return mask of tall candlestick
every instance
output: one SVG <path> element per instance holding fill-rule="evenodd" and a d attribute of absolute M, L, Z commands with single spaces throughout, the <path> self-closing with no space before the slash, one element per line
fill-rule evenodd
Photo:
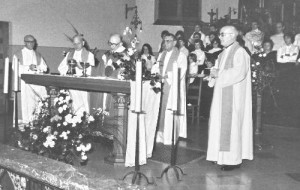
<path fill-rule="evenodd" d="M 293 5 L 293 15 L 295 18 L 296 14 L 296 1 L 294 0 Z"/>
<path fill-rule="evenodd" d="M 262 8 L 262 0 L 259 0 L 259 8 Z"/>
<path fill-rule="evenodd" d="M 19 63 L 17 59 L 18 58 L 14 58 L 14 91 L 19 91 Z"/>
<path fill-rule="evenodd" d="M 176 61 L 173 63 L 172 78 L 172 109 L 173 111 L 177 111 L 178 109 L 178 104 L 177 106 L 178 98 L 178 81 L 179 83 L 178 78 L 178 63 Z"/>
<path fill-rule="evenodd" d="M 262 0 L 262 5 L 261 5 L 263 9 L 264 7 L 264 3 L 265 5 L 264 0 Z"/>
<path fill-rule="evenodd" d="M 4 94 L 8 94 L 9 88 L 9 58 L 7 58 L 9 57 L 5 58 L 4 73 L 4 79 L 3 88 L 3 92 Z"/>
<path fill-rule="evenodd" d="M 141 112 L 142 110 L 142 63 L 141 61 L 137 61 L 136 64 L 136 72 L 135 89 L 135 112 Z"/>
<path fill-rule="evenodd" d="M 284 4 L 282 2 L 281 11 L 281 20 L 283 23 L 284 19 Z"/>

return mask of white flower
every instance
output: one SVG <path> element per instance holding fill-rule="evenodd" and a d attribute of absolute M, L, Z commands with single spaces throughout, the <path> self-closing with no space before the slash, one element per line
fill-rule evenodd
<path fill-rule="evenodd" d="M 62 138 L 65 140 L 69 139 L 68 138 L 68 134 L 67 136 L 68 133 L 65 131 L 63 131 L 60 136 Z"/>
<path fill-rule="evenodd" d="M 80 158 L 83 160 L 87 160 L 87 156 L 85 155 L 84 155 Z"/>
<path fill-rule="evenodd" d="M 65 120 L 63 123 L 64 126 L 67 126 L 68 124 Z"/>
<path fill-rule="evenodd" d="M 72 116 L 73 115 L 69 114 L 65 116 L 65 121 L 68 123 L 72 123 L 73 121 Z"/>
<path fill-rule="evenodd" d="M 56 98 L 58 97 L 54 98 L 54 103 L 55 105 L 58 101 L 58 98 Z"/>
<path fill-rule="evenodd" d="M 81 151 L 81 146 L 79 146 L 75 149 L 78 151 Z"/>
<path fill-rule="evenodd" d="M 44 128 L 43 131 L 45 133 L 49 132 L 51 128 L 51 126 L 48 126 Z"/>
<path fill-rule="evenodd" d="M 85 150 L 88 151 L 91 149 L 91 143 L 89 143 L 85 146 Z"/>
<path fill-rule="evenodd" d="M 128 52 L 127 50 L 129 56 L 131 56 L 135 53 L 134 52 L 132 48 L 128 48 Z"/>
<path fill-rule="evenodd" d="M 78 137 L 79 139 L 83 138 L 83 137 L 80 133 Z"/>
<path fill-rule="evenodd" d="M 59 123 L 58 122 L 57 127 L 60 127 L 62 125 Z"/>
<path fill-rule="evenodd" d="M 258 62 L 256 62 L 257 67 L 259 65 L 261 64 Z"/>
<path fill-rule="evenodd" d="M 58 110 L 59 113 L 62 113 L 63 112 L 63 108 L 61 107 L 59 107 Z"/>
<path fill-rule="evenodd" d="M 265 53 L 264 52 L 263 57 L 266 57 L 267 54 Z"/>
<path fill-rule="evenodd" d="M 116 77 L 120 80 L 124 80 L 125 79 L 123 75 L 120 74 Z"/>
<path fill-rule="evenodd" d="M 110 115 L 109 114 L 109 112 L 105 111 L 103 111 L 103 114 L 106 116 Z"/>
<path fill-rule="evenodd" d="M 63 101 L 64 98 L 61 96 L 59 97 L 59 101 Z"/>
<path fill-rule="evenodd" d="M 88 119 L 90 122 L 96 121 L 95 120 L 93 116 L 89 116 Z"/>
<path fill-rule="evenodd" d="M 35 140 L 37 140 L 38 137 L 35 133 L 32 138 Z"/>
<path fill-rule="evenodd" d="M 54 131 L 53 135 L 56 135 L 54 136 L 58 135 L 58 132 L 57 131 Z"/>
<path fill-rule="evenodd" d="M 65 110 L 67 109 L 67 105 L 65 105 L 67 104 L 63 105 L 62 109 L 63 107 L 63 110 Z"/>
<path fill-rule="evenodd" d="M 70 132 L 71 131 L 67 130 L 67 134 L 70 134 Z"/>
<path fill-rule="evenodd" d="M 259 57 L 262 57 L 262 54 L 259 54 Z"/>

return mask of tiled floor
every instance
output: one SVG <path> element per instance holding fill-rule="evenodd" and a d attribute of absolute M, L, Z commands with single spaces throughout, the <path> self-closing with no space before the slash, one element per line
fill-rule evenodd
<path fill-rule="evenodd" d="M 300 129 L 269 126 L 264 126 L 264 134 L 260 137 L 256 137 L 256 142 L 260 142 L 262 146 L 262 151 L 255 147 L 255 159 L 252 161 L 245 161 L 240 169 L 228 172 L 221 171 L 219 166 L 206 161 L 204 156 L 181 166 L 184 171 L 187 175 L 182 177 L 182 181 L 177 182 L 174 173 L 170 171 L 167 178 L 165 175 L 162 179 L 158 179 L 162 170 L 168 165 L 148 160 L 148 164 L 141 167 L 141 171 L 145 173 L 157 185 L 143 186 L 143 189 L 156 190 L 230 190 L 300 190 L 300 166 L 299 162 L 300 158 Z M 121 179 L 125 173 L 135 168 L 124 168 L 123 166 L 115 167 L 105 164 L 103 158 L 109 150 L 101 145 L 97 144 L 95 146 L 96 151 L 90 155 L 90 161 L 87 166 L 82 166 L 116 179 Z M 194 125 L 189 125 L 189 138 L 193 141 L 181 143 L 181 145 L 196 149 L 205 150 L 207 145 L 207 126 L 206 122 L 202 122 L 200 126 Z M 129 176 L 128 183 L 132 179 Z M 144 184 L 145 180 L 140 182 Z M 133 185 L 132 189 L 135 189 Z"/>
<path fill-rule="evenodd" d="M 149 177 L 149 179 L 155 183 L 155 185 L 145 186 L 145 181 L 141 180 L 142 187 L 123 185 L 130 189 L 168 190 L 300 190 L 300 166 L 299 162 L 300 158 L 300 129 L 283 127 L 268 126 L 264 126 L 263 135 L 255 137 L 256 143 L 260 143 L 262 150 L 259 150 L 259 146 L 255 146 L 255 159 L 252 161 L 245 161 L 241 168 L 228 172 L 221 171 L 219 166 L 206 161 L 204 156 L 180 166 L 187 175 L 182 177 L 182 181 L 178 182 L 175 177 L 174 172 L 170 171 L 163 179 L 158 179 L 162 171 L 168 165 L 159 162 L 148 160 L 147 165 L 141 166 L 141 171 Z M 105 163 L 103 159 L 110 152 L 110 146 L 104 145 L 102 141 L 94 144 L 95 151 L 90 154 L 88 164 L 84 168 L 95 172 L 109 178 L 113 178 L 119 180 L 122 184 L 121 178 L 128 172 L 134 170 L 134 168 L 126 168 L 123 166 L 113 166 Z M 188 137 L 190 141 L 180 143 L 180 146 L 185 146 L 192 149 L 206 150 L 207 144 L 207 122 L 203 121 L 198 125 L 189 125 L 188 132 Z M 125 181 L 131 182 L 131 176 Z"/>

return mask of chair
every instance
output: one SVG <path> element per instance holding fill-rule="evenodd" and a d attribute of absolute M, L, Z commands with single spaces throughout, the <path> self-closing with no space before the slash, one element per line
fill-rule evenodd
<path fill-rule="evenodd" d="M 187 86 L 187 117 L 189 117 L 192 119 L 192 123 L 194 123 L 196 117 L 198 125 L 200 118 L 200 110 L 201 96 L 202 90 L 203 76 L 195 75 L 197 76 L 188 77 L 188 79 L 191 78 L 195 78 L 194 82 L 192 84 L 188 85 Z"/>

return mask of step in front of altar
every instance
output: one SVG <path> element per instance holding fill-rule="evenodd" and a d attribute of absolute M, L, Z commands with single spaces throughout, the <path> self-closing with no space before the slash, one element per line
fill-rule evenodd
<path fill-rule="evenodd" d="M 54 160 L 34 154 L 6 145 L 0 144 L 0 171 L 6 171 L 10 174 L 17 175 L 20 177 L 26 178 L 26 180 L 31 179 L 48 185 L 45 186 L 55 187 L 61 189 L 85 190 L 87 189 L 91 190 L 114 189 L 118 189 L 118 184 L 116 180 L 108 178 L 100 171 L 96 173 L 88 171 L 85 168 L 77 167 Z"/>

